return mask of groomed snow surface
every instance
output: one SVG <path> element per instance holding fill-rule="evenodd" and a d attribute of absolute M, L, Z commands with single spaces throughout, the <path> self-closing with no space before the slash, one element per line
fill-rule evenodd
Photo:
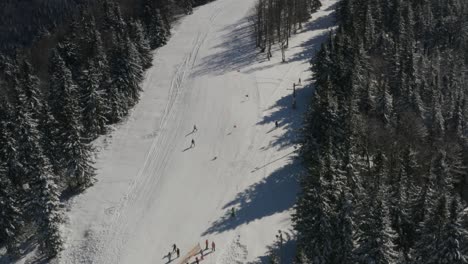
<path fill-rule="evenodd" d="M 324 0 L 322 9 L 291 40 L 286 54 L 288 63 L 281 63 L 281 52 L 276 50 L 271 61 L 266 60 L 265 54 L 259 54 L 252 40 L 249 19 L 255 0 L 218 0 L 195 10 L 193 14 L 182 19 L 175 27 L 171 38 L 167 45 L 155 51 L 153 65 L 146 73 L 141 100 L 130 115 L 107 136 L 100 138 L 97 143 L 97 183 L 70 202 L 64 232 L 67 247 L 54 263 L 144 264 L 149 263 L 168 263 L 166 256 L 175 242 L 183 255 L 198 243 L 204 248 L 205 239 L 216 241 L 216 251 L 207 254 L 201 263 L 266 263 L 267 248 L 273 246 L 278 229 L 286 233 L 282 255 L 286 264 L 294 252 L 294 239 L 290 217 L 298 189 L 298 175 L 301 170 L 295 157 L 296 143 L 304 112 L 312 93 L 310 65 L 309 60 L 327 37 L 334 22 L 333 11 L 336 0 Z M 292 110 L 292 86 L 300 77 L 303 83 L 296 90 L 298 110 Z M 236 218 L 231 218 L 228 211 L 236 207 Z M 195 142 L 195 147 L 190 147 L 192 138 Z M 275 127 L 274 121 L 279 121 L 279 128 Z M 170 263 L 179 264 L 178 258 Z M 194 124 L 199 130 L 193 132 Z"/>

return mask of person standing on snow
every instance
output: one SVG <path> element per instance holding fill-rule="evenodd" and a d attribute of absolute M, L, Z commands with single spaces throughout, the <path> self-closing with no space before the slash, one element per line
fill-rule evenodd
<path fill-rule="evenodd" d="M 191 132 L 197 132 L 198 130 L 195 124 L 193 127 L 193 131 Z"/>
<path fill-rule="evenodd" d="M 206 239 L 205 244 L 206 245 L 205 250 L 208 250 L 208 246 L 209 244 L 208 239 Z"/>
<path fill-rule="evenodd" d="M 173 252 L 169 252 L 167 256 L 169 263 L 171 261 L 172 253 Z"/>
<path fill-rule="evenodd" d="M 180 254 L 180 250 L 178 247 L 176 250 L 177 258 L 179 258 Z"/>
<path fill-rule="evenodd" d="M 211 248 L 214 253 L 215 250 L 215 243 L 216 242 L 212 241 Z"/>
<path fill-rule="evenodd" d="M 201 260 L 205 259 L 204 258 L 203 251 L 204 250 L 200 249 L 200 252 L 199 252 L 201 256 L 200 259 Z"/>
<path fill-rule="evenodd" d="M 173 246 L 173 248 L 172 252 L 176 252 L 177 247 L 176 244 L 173 244 L 172 248 Z"/>
<path fill-rule="evenodd" d="M 196 262 L 196 264 L 199 264 L 199 260 L 197 256 L 195 260 Z"/>
<path fill-rule="evenodd" d="M 278 230 L 279 236 L 278 236 L 280 243 L 281 246 L 283 244 L 283 240 L 282 231 L 280 230 Z"/>
<path fill-rule="evenodd" d="M 195 142 L 193 138 L 191 141 L 191 147 L 190 145 L 191 148 L 195 147 Z"/>

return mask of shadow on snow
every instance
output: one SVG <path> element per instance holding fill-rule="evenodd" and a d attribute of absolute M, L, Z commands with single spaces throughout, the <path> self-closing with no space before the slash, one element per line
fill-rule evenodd
<path fill-rule="evenodd" d="M 202 234 L 204 236 L 210 234 L 219 233 L 236 228 L 237 226 L 290 209 L 294 205 L 298 188 L 297 179 L 300 172 L 300 168 L 294 161 L 277 170 L 263 180 L 250 186 L 245 190 L 241 192 L 231 201 L 224 205 L 223 209 L 226 209 L 226 214 L 218 220 L 213 223 L 211 227 Z M 231 207 L 237 207 L 236 217 L 231 217 L 229 212 Z"/>
<path fill-rule="evenodd" d="M 214 222 L 202 235 L 221 233 L 262 218 L 291 209 L 294 205 L 299 188 L 298 183 L 302 170 L 294 150 L 288 154 L 274 158 L 268 164 L 260 164 L 250 172 L 253 173 L 281 159 L 290 159 L 286 165 L 276 170 L 259 182 L 251 185 L 245 190 L 237 194 L 235 198 L 222 207 L 226 212 L 224 216 Z M 297 109 L 292 109 L 293 97 L 292 93 L 279 99 L 270 109 L 271 113 L 258 122 L 257 125 L 274 124 L 277 120 L 284 133 L 279 137 L 273 138 L 269 145 L 261 148 L 262 151 L 272 147 L 283 149 L 293 146 L 298 143 L 299 131 L 303 124 L 304 116 L 313 93 L 312 79 L 302 81 L 308 85 L 296 87 L 296 101 Z M 218 48 L 223 48 L 224 51 L 213 55 L 200 65 L 200 69 L 196 74 L 204 74 L 210 72 L 221 74 L 231 70 L 239 70 L 244 67 L 260 61 L 258 57 L 258 51 L 252 38 L 251 28 L 247 18 L 242 22 L 242 26 L 232 29 L 232 33 L 225 35 L 225 41 Z M 327 15 L 313 20 L 304 25 L 303 31 L 315 31 L 320 30 L 324 32 L 300 44 L 301 51 L 289 57 L 288 62 L 297 61 L 304 61 L 308 63 L 329 35 L 327 28 L 333 26 L 335 20 L 334 11 Z M 286 252 L 294 252 L 295 242 L 291 240 L 286 242 L 285 247 L 293 247 Z M 262 256 L 256 263 L 267 263 L 269 256 Z M 230 210 L 234 206 L 237 210 L 235 218 L 230 216 Z M 264 65 L 250 70 L 253 71 L 267 67 L 273 67 Z M 269 133 L 277 128 L 273 128 Z"/>
<path fill-rule="evenodd" d="M 283 233 L 285 236 L 285 240 L 281 246 L 277 238 L 271 245 L 267 246 L 267 254 L 259 257 L 255 260 L 251 262 L 248 262 L 248 264 L 271 264 L 272 255 L 274 256 L 280 261 L 277 263 L 294 263 L 294 259 L 296 250 L 296 239 L 294 235 L 292 229 L 285 233 L 283 229 Z"/>
<path fill-rule="evenodd" d="M 220 37 L 224 40 L 222 43 L 210 48 L 215 49 L 221 49 L 221 51 L 207 57 L 199 64 L 193 74 L 198 75 L 212 74 L 221 75 L 233 71 L 240 71 L 249 66 L 256 64 L 261 64 L 255 67 L 247 69 L 243 72 L 248 73 L 273 67 L 281 62 L 265 65 L 260 65 L 267 60 L 265 52 L 260 53 L 258 47 L 256 49 L 253 28 L 251 23 L 252 15 L 241 19 L 239 23 L 235 23 L 222 29 L 222 32 L 227 32 Z M 297 34 L 307 31 L 322 31 L 324 32 L 300 44 L 301 50 L 299 53 L 293 54 L 287 57 L 286 63 L 291 62 L 304 60 L 308 62 L 315 52 L 329 35 L 329 31 L 327 29 L 334 25 L 335 21 L 335 12 L 330 12 L 328 15 L 314 19 L 304 24 L 303 27 Z M 272 51 L 275 56 L 279 56 L 279 49 L 277 44 L 273 44 Z M 325 11 L 329 11 L 335 6 L 331 6 Z"/>
<path fill-rule="evenodd" d="M 202 61 L 197 67 L 193 74 L 198 75 L 212 74 L 221 75 L 230 71 L 239 71 L 243 68 L 257 62 L 261 61 L 259 53 L 255 46 L 255 41 L 253 38 L 253 33 L 251 25 L 249 21 L 250 17 L 245 17 L 238 22 L 226 27 L 222 29 L 222 32 L 226 32 L 221 37 L 224 41 L 220 44 L 209 48 L 214 49 L 222 49 L 222 51 L 209 56 L 202 60 Z"/>

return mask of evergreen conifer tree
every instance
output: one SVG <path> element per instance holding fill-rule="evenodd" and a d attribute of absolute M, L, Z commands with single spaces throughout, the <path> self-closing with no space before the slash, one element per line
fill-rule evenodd
<path fill-rule="evenodd" d="M 1 161 L 0 166 L 0 243 L 5 244 L 9 254 L 15 256 L 19 255 L 19 248 L 17 244 L 19 234 L 24 224 L 23 215 L 20 202 L 20 196 L 16 194 L 16 191 L 11 181 L 7 176 L 7 169 L 4 161 Z"/>
<path fill-rule="evenodd" d="M 398 263 L 400 260 L 400 256 L 394 244 L 396 237 L 396 232 L 392 229 L 390 221 L 388 207 L 386 203 L 383 190 L 384 186 L 379 186 L 374 194 L 369 197 L 372 201 L 371 206 L 367 211 L 364 211 L 364 216 L 357 235 L 357 248 L 355 252 L 359 263 L 366 264 L 387 264 Z"/>
<path fill-rule="evenodd" d="M 149 68 L 152 64 L 152 55 L 150 49 L 149 42 L 146 37 L 143 30 L 142 24 L 138 21 L 132 21 L 130 24 L 130 37 L 138 51 L 140 55 L 140 60 L 142 63 L 143 70 Z"/>
<path fill-rule="evenodd" d="M 68 69 L 58 53 L 54 52 L 52 59 L 51 75 L 50 98 L 49 100 L 52 113 L 59 126 L 58 130 L 59 138 L 57 138 L 57 148 L 60 152 L 58 156 L 62 158 L 62 169 L 65 173 L 66 181 L 71 189 L 75 191 L 82 190 L 93 183 L 94 171 L 91 158 L 91 147 L 82 137 L 81 110 L 80 112 L 77 87 L 71 77 L 71 73 Z"/>
<path fill-rule="evenodd" d="M 140 83 L 143 77 L 143 72 L 140 59 L 139 54 L 134 44 L 127 38 L 125 38 L 119 43 L 114 51 L 113 51 L 110 63 L 110 69 L 111 79 L 114 81 L 111 83 L 112 89 L 116 90 L 120 98 L 116 100 L 120 105 L 112 105 L 117 109 L 112 109 L 113 115 L 114 115 L 111 120 L 118 120 L 125 114 L 126 114 L 129 108 L 135 105 L 139 98 L 139 94 L 141 90 Z"/>
<path fill-rule="evenodd" d="M 28 97 L 24 91 L 20 89 L 16 92 L 17 103 L 15 111 L 15 117 L 17 124 L 15 133 L 17 146 L 17 165 L 15 169 L 16 176 L 20 178 L 19 185 L 22 189 L 21 193 L 24 195 L 24 208 L 28 214 L 28 219 L 34 219 L 34 222 L 37 226 L 41 249 L 50 257 L 55 256 L 61 248 L 61 240 L 58 227 L 60 221 L 59 214 L 59 194 L 57 190 L 49 187 L 50 184 L 55 184 L 48 159 L 44 154 L 40 142 L 40 136 L 37 127 L 37 121 L 32 117 L 32 113 L 28 111 Z"/>
<path fill-rule="evenodd" d="M 162 46 L 166 44 L 169 33 L 167 29 L 168 25 L 166 25 L 162 15 L 161 14 L 161 10 L 157 8 L 153 2 L 149 0 L 144 1 L 143 21 L 146 31 L 146 35 L 148 38 L 151 49 L 154 49 Z"/>
<path fill-rule="evenodd" d="M 100 135 L 105 133 L 107 120 L 106 115 L 108 111 L 107 108 L 107 103 L 104 90 L 100 85 L 102 81 L 103 77 L 98 65 L 94 60 L 96 58 L 92 58 L 88 63 L 87 68 L 82 71 L 80 85 L 82 90 L 81 93 L 81 106 L 83 126 L 83 134 L 86 134 L 87 139 L 91 140 Z"/>

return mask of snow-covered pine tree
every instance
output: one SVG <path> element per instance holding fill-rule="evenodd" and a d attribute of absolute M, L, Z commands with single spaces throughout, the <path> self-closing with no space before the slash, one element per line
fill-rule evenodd
<path fill-rule="evenodd" d="M 396 249 L 394 242 L 396 235 L 395 231 L 392 229 L 390 221 L 388 207 L 386 203 L 385 191 L 385 187 L 383 184 L 377 187 L 369 197 L 370 201 L 370 206 L 371 207 L 360 211 L 365 215 L 361 219 L 357 233 L 356 238 L 357 247 L 355 251 L 357 263 L 368 264 L 390 264 L 399 263 L 401 258 L 399 253 Z"/>
<path fill-rule="evenodd" d="M 38 232 L 40 239 L 40 249 L 50 257 L 54 257 L 63 249 L 63 242 L 60 231 L 60 225 L 63 221 L 61 210 L 60 212 L 61 203 L 59 199 L 60 193 L 57 184 L 57 177 L 52 174 L 49 164 L 44 164 L 39 175 L 35 175 L 35 179 L 30 182 L 30 191 L 35 199 L 32 202 L 35 209 L 34 213 L 38 227 Z"/>
<path fill-rule="evenodd" d="M 71 72 L 72 76 L 75 80 L 79 75 L 81 63 L 80 55 L 81 57 L 79 42 L 79 38 L 78 34 L 80 27 L 79 21 L 75 18 L 72 19 L 74 20 L 70 23 L 70 27 L 67 31 L 65 35 L 63 40 L 59 42 L 56 48 L 60 55 Z"/>
<path fill-rule="evenodd" d="M 333 156 L 333 141 L 329 139 L 326 145 L 322 147 L 321 154 L 316 162 L 310 163 L 308 172 L 309 174 L 303 181 L 303 190 L 295 207 L 296 211 L 293 217 L 296 229 L 302 234 L 298 239 L 298 247 L 311 262 L 315 264 L 328 263 L 333 260 L 334 254 L 334 239 L 337 238 L 336 232 L 336 228 L 340 219 L 336 217 L 335 211 L 340 198 L 340 194 L 343 189 L 343 178 L 338 169 L 338 165 Z"/>
<path fill-rule="evenodd" d="M 430 172 L 430 176 L 432 179 L 436 193 L 445 194 L 449 194 L 453 192 L 454 188 L 454 180 L 449 168 L 447 164 L 447 159 L 446 152 L 442 150 L 438 150 L 438 151 L 434 153 L 431 161 Z"/>
<path fill-rule="evenodd" d="M 39 87 L 40 83 L 39 78 L 35 75 L 32 67 L 30 63 L 26 61 L 22 61 L 19 69 L 18 84 L 24 92 L 27 102 L 27 111 L 30 111 L 32 114 L 34 119 L 39 119 L 42 107 L 43 96 L 42 95 Z"/>
<path fill-rule="evenodd" d="M 13 256 L 18 256 L 19 252 L 18 237 L 24 224 L 23 214 L 21 208 L 20 201 L 20 197 L 17 193 L 12 183 L 7 175 L 7 170 L 5 161 L 0 161 L 0 244 L 6 245 L 8 253 Z"/>
<path fill-rule="evenodd" d="M 355 230 L 353 218 L 353 197 L 342 190 L 338 204 L 337 202 L 336 215 L 335 234 L 333 242 L 333 248 L 334 252 L 331 258 L 330 264 L 353 263 L 355 260 L 354 252 L 355 248 L 354 241 L 354 230 Z"/>
<path fill-rule="evenodd" d="M 129 31 L 130 39 L 136 44 L 134 44 L 138 51 L 140 55 L 140 60 L 142 63 L 143 70 L 149 68 L 152 64 L 152 56 L 148 39 L 146 38 L 141 22 L 137 20 L 135 20 L 129 23 L 130 27 Z"/>
<path fill-rule="evenodd" d="M 11 109 L 8 103 L 4 102 L 0 106 L 0 146 L 3 146 L 0 150 L 0 244 L 5 245 L 9 254 L 13 256 L 19 255 L 19 249 L 17 243 L 19 234 L 24 224 L 24 217 L 20 201 L 21 201 L 21 195 L 17 192 L 16 188 L 9 178 L 13 175 L 12 167 L 10 165 L 16 161 L 16 144 L 11 125 L 12 123 Z"/>
<path fill-rule="evenodd" d="M 131 42 L 129 38 L 125 38 L 119 41 L 112 53 L 110 64 L 110 71 L 112 83 L 111 82 L 112 89 L 116 90 L 120 99 L 115 100 L 122 105 L 113 105 L 118 109 L 111 109 L 114 114 L 111 120 L 118 120 L 125 114 L 126 114 L 130 107 L 134 106 L 137 102 L 139 98 L 139 94 L 141 91 L 140 83 L 143 77 L 143 71 L 141 65 L 140 57 L 135 45 Z M 113 98 L 109 99 L 113 101 Z"/>
<path fill-rule="evenodd" d="M 444 228 L 448 222 L 449 212 L 448 212 L 446 195 L 442 194 L 438 200 L 436 206 L 432 208 L 426 216 L 424 221 L 420 227 L 420 236 L 413 249 L 412 256 L 414 263 L 439 264 L 437 257 L 438 251 L 440 248 L 440 243 L 442 242 L 445 230 Z"/>
<path fill-rule="evenodd" d="M 366 9 L 366 15 L 364 27 L 364 42 L 367 47 L 372 48 L 375 43 L 376 39 L 375 24 L 371 2 L 368 2 Z"/>
<path fill-rule="evenodd" d="M 93 184 L 94 170 L 92 166 L 91 151 L 91 147 L 82 136 L 81 112 L 79 107 L 79 103 L 77 87 L 72 79 L 71 73 L 58 53 L 55 50 L 51 59 L 52 62 L 50 70 L 51 75 L 50 86 L 50 95 L 49 102 L 52 113 L 58 123 L 58 132 L 59 136 L 56 141 L 59 153 L 58 156 L 62 158 L 62 169 L 65 173 L 65 181 L 72 191 L 79 191 Z"/>
<path fill-rule="evenodd" d="M 456 196 L 452 200 L 449 211 L 449 217 L 447 222 L 444 227 L 442 234 L 442 238 L 439 244 L 437 252 L 433 252 L 434 256 L 432 256 L 431 263 L 452 264 L 464 264 L 468 263 L 468 253 L 466 249 L 468 248 L 468 233 L 466 229 L 462 226 L 460 219 L 460 215 L 461 209 L 459 200 Z"/>
<path fill-rule="evenodd" d="M 144 11 L 143 20 L 146 32 L 146 35 L 148 38 L 151 49 L 155 49 L 162 46 L 166 44 L 169 33 L 166 26 L 164 21 L 160 10 L 154 7 L 154 5 L 150 0 L 146 0 L 144 6 Z"/>
<path fill-rule="evenodd" d="M 194 5 L 193 0 L 184 0 L 180 1 L 182 2 L 182 7 L 185 13 L 186 14 L 188 15 L 193 13 L 193 7 Z"/>
<path fill-rule="evenodd" d="M 315 264 L 329 263 L 333 250 L 332 244 L 334 231 L 334 226 L 332 222 L 332 208 L 326 196 L 324 194 L 324 186 L 322 186 L 323 179 L 317 176 L 313 176 L 319 178 L 313 181 L 309 177 L 302 182 L 302 192 L 295 207 L 295 214 L 293 215 L 294 227 L 299 232 L 298 243 L 298 248 L 309 262 Z"/>
<path fill-rule="evenodd" d="M 62 157 L 60 156 L 61 152 L 58 148 L 57 140 L 60 138 L 59 132 L 59 124 L 53 115 L 50 109 L 48 102 L 45 102 L 43 108 L 41 116 L 38 127 L 42 135 L 41 142 L 44 154 L 48 159 L 52 169 L 55 175 L 60 175 L 63 173 L 62 169 Z"/>
<path fill-rule="evenodd" d="M 379 119 L 388 127 L 392 123 L 393 115 L 393 99 L 389 91 L 388 87 L 387 82 L 383 82 L 380 86 L 377 91 L 376 104 L 376 114 Z"/>
<path fill-rule="evenodd" d="M 120 6 L 113 0 L 103 0 L 102 3 L 104 15 L 103 25 L 103 29 L 106 35 L 113 35 L 118 38 L 123 38 L 126 34 L 126 25 L 121 13 Z M 111 41 L 116 41 L 113 37 Z"/>
<path fill-rule="evenodd" d="M 40 145 L 40 135 L 37 129 L 37 120 L 32 118 L 32 113 L 28 111 L 28 97 L 23 90 L 19 89 L 16 93 L 16 99 L 15 117 L 17 126 L 15 132 L 17 147 L 17 159 L 15 167 L 15 171 L 16 175 L 19 179 L 19 185 L 23 189 L 18 193 L 24 195 L 23 204 L 22 206 L 30 219 L 37 227 L 41 249 L 50 257 L 55 256 L 61 247 L 61 241 L 58 228 L 59 220 L 56 216 L 59 212 L 60 203 L 58 198 L 59 194 L 57 190 L 48 187 L 53 176 L 51 172 L 50 165 L 47 158 L 44 154 Z"/>
<path fill-rule="evenodd" d="M 80 83 L 81 89 L 81 96 L 80 100 L 82 113 L 83 133 L 86 137 L 88 141 L 94 139 L 98 136 L 105 133 L 107 120 L 106 116 L 107 110 L 107 102 L 104 90 L 101 88 L 100 83 L 103 78 L 99 68 L 93 60 L 93 58 L 87 63 L 87 67 L 82 71 Z"/>

